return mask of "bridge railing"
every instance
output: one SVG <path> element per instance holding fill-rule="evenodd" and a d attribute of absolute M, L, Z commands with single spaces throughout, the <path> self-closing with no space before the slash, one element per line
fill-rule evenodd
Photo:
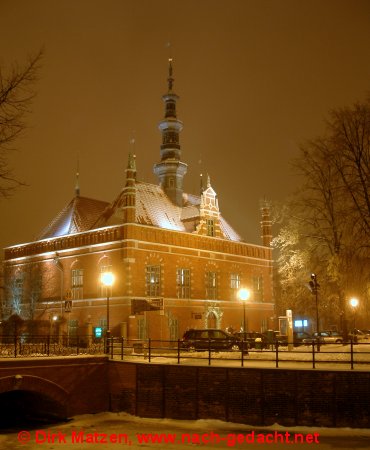
<path fill-rule="evenodd" d="M 0 335 L 0 358 L 60 356 L 67 356 L 87 354 L 104 354 L 105 348 L 103 340 L 99 340 L 91 336 L 66 336 L 44 335 Z"/>
<path fill-rule="evenodd" d="M 139 358 L 149 362 L 154 360 L 158 362 L 166 360 L 178 364 L 201 363 L 211 365 L 219 364 L 223 362 L 231 362 L 235 365 L 246 366 L 251 362 L 263 362 L 272 367 L 277 367 L 295 364 L 312 368 L 320 368 L 334 365 L 338 367 L 363 368 L 370 365 L 370 342 L 357 343 L 351 340 L 346 343 L 334 344 L 313 342 L 309 344 L 296 346 L 292 344 L 282 345 L 277 341 L 264 347 L 258 345 L 252 348 L 248 348 L 248 344 L 241 341 L 238 349 L 214 349 L 215 344 L 210 339 L 200 350 L 185 347 L 181 340 L 128 339 L 113 337 L 109 339 L 106 351 L 112 359 L 131 360 Z"/>
<path fill-rule="evenodd" d="M 271 367 L 287 366 L 292 363 L 314 368 L 321 368 L 331 364 L 339 367 L 362 368 L 366 369 L 370 364 L 370 342 L 362 342 L 357 344 L 352 340 L 345 344 L 312 343 L 295 347 L 291 345 L 283 346 L 278 341 L 265 347 L 256 343 L 255 347 L 249 349 L 246 342 L 240 342 L 239 348 L 229 349 L 216 349 L 214 341 L 209 341 L 200 349 L 186 348 L 181 340 L 127 339 L 120 337 L 112 337 L 106 340 L 92 336 L 27 335 L 0 335 L 0 358 L 35 357 L 66 356 L 108 354 L 111 359 L 132 360 L 138 358 L 149 362 L 154 361 L 159 362 L 167 360 L 171 363 L 180 364 L 215 364 L 229 363 L 235 365 L 246 366 L 252 362 L 262 362 Z"/>

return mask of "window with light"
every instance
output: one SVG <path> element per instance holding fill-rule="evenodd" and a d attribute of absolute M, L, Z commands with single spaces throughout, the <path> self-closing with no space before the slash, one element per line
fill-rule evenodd
<path fill-rule="evenodd" d="M 207 272 L 206 275 L 206 295 L 207 299 L 217 299 L 218 293 L 218 286 L 217 273 L 215 272 Z"/>
<path fill-rule="evenodd" d="M 150 297 L 155 297 L 160 295 L 160 267 L 159 265 L 157 266 L 146 266 L 146 295 Z"/>
<path fill-rule="evenodd" d="M 215 236 L 215 223 L 214 219 L 207 219 L 206 221 L 207 231 L 207 235 L 210 236 Z"/>
<path fill-rule="evenodd" d="M 230 276 L 230 287 L 232 291 L 232 298 L 236 300 L 238 299 L 238 292 L 240 288 L 241 284 L 241 279 L 240 274 L 236 273 L 232 273 Z"/>
<path fill-rule="evenodd" d="M 80 269 L 72 269 L 71 274 L 71 284 L 72 298 L 75 299 L 82 299 L 83 297 L 83 269 L 78 268 Z"/>
<path fill-rule="evenodd" d="M 253 284 L 253 299 L 258 302 L 263 302 L 263 294 L 264 296 L 263 287 L 263 277 L 261 276 L 254 276 L 252 280 Z"/>
<path fill-rule="evenodd" d="M 190 269 L 184 268 L 179 268 L 181 269 L 177 269 L 177 292 L 178 298 L 190 298 Z"/>

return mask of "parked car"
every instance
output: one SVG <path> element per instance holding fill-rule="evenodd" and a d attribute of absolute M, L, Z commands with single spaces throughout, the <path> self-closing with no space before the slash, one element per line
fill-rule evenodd
<path fill-rule="evenodd" d="M 268 344 L 272 344 L 270 345 L 276 344 L 277 341 L 280 346 L 284 346 L 288 345 L 288 338 L 286 335 L 282 335 L 279 331 L 268 330 L 262 333 L 266 337 Z"/>
<path fill-rule="evenodd" d="M 237 332 L 233 334 L 236 336 L 238 340 L 243 342 L 244 344 L 243 348 L 246 349 L 251 348 L 249 349 L 258 348 L 268 348 L 268 342 L 267 338 L 264 334 L 257 332 Z"/>
<path fill-rule="evenodd" d="M 332 343 L 342 343 L 343 341 L 343 336 L 339 333 L 335 331 L 327 330 L 329 331 L 325 331 L 317 332 L 313 333 L 312 337 L 308 338 L 304 338 L 303 341 L 304 344 L 312 344 L 313 342 L 317 343 L 325 343 L 323 344 Z"/>
<path fill-rule="evenodd" d="M 311 338 L 310 334 L 306 332 L 298 332 L 294 331 L 292 340 L 289 343 L 289 339 L 287 335 L 283 335 L 278 333 L 280 332 L 275 332 L 274 341 L 275 344 L 276 340 L 279 344 L 279 346 L 286 346 L 289 344 L 293 343 L 294 346 L 298 346 L 303 344 L 303 340 Z"/>
<path fill-rule="evenodd" d="M 367 333 L 366 330 L 352 329 L 348 334 L 348 338 L 353 340 L 353 342 L 357 343 L 361 341 L 365 341 L 370 340 L 370 333 Z"/>
<path fill-rule="evenodd" d="M 293 340 L 294 346 L 296 346 L 303 345 L 305 339 L 312 339 L 312 335 L 306 332 L 293 332 Z"/>
<path fill-rule="evenodd" d="M 189 351 L 203 351 L 207 350 L 218 351 L 240 351 L 240 342 L 236 336 L 227 333 L 220 329 L 190 329 L 185 332 L 181 342 L 181 347 Z"/>

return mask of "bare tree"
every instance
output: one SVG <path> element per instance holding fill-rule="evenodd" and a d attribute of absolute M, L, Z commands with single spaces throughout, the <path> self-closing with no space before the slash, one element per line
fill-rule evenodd
<path fill-rule="evenodd" d="M 370 235 L 370 96 L 364 103 L 357 103 L 351 108 L 344 108 L 332 111 L 328 126 L 330 132 L 328 154 L 330 160 L 335 166 L 341 178 L 343 194 L 349 197 L 351 204 L 352 215 L 354 220 L 352 226 L 361 235 L 366 236 L 366 244 L 369 245 Z"/>
<path fill-rule="evenodd" d="M 9 197 L 17 187 L 24 184 L 15 178 L 12 168 L 9 166 L 9 152 L 14 149 L 15 142 L 20 136 L 26 128 L 26 117 L 30 112 L 30 107 L 35 96 L 34 85 L 38 78 L 38 74 L 40 67 L 43 52 L 42 50 L 34 56 L 30 57 L 28 61 L 24 66 L 14 65 L 7 71 L 0 67 L 0 196 Z"/>
<path fill-rule="evenodd" d="M 293 301 L 295 308 L 302 309 L 307 301 L 304 286 L 308 280 L 311 271 L 317 273 L 321 282 L 320 299 L 321 316 L 331 317 L 335 313 L 341 326 L 346 332 L 346 299 L 348 295 L 361 294 L 366 297 L 368 289 L 370 266 L 369 239 L 369 224 L 370 210 L 369 205 L 370 169 L 369 162 L 370 122 L 370 101 L 349 108 L 333 111 L 327 124 L 327 135 L 308 142 L 301 149 L 301 155 L 293 164 L 302 176 L 303 182 L 301 189 L 294 195 L 285 209 L 286 213 L 281 230 L 273 242 L 280 252 L 278 263 L 282 288 L 281 292 L 282 302 L 286 300 Z"/>

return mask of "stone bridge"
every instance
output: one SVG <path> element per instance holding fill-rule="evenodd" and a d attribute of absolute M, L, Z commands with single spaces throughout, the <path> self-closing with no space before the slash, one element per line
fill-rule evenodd
<path fill-rule="evenodd" d="M 92 413 L 109 410 L 108 359 L 104 356 L 80 356 L 76 357 L 34 358 L 5 359 L 0 360 L 0 402 L 2 413 L 5 417 L 12 412 L 16 414 L 34 406 L 34 409 L 49 416 L 64 418 L 86 413 Z M 30 409 L 30 416 L 34 412 Z"/>
<path fill-rule="evenodd" d="M 25 411 L 25 418 L 34 416 L 64 418 L 82 414 L 106 411 L 123 411 L 143 417 L 195 420 L 208 418 L 253 425 L 269 425 L 276 423 L 287 426 L 305 425 L 311 426 L 370 428 L 370 371 L 328 370 L 271 369 L 254 367 L 212 367 L 176 365 L 110 360 L 105 356 L 75 356 L 26 359 L 22 358 L 0 360 L 0 423 L 12 414 L 18 419 L 20 412 Z"/>

